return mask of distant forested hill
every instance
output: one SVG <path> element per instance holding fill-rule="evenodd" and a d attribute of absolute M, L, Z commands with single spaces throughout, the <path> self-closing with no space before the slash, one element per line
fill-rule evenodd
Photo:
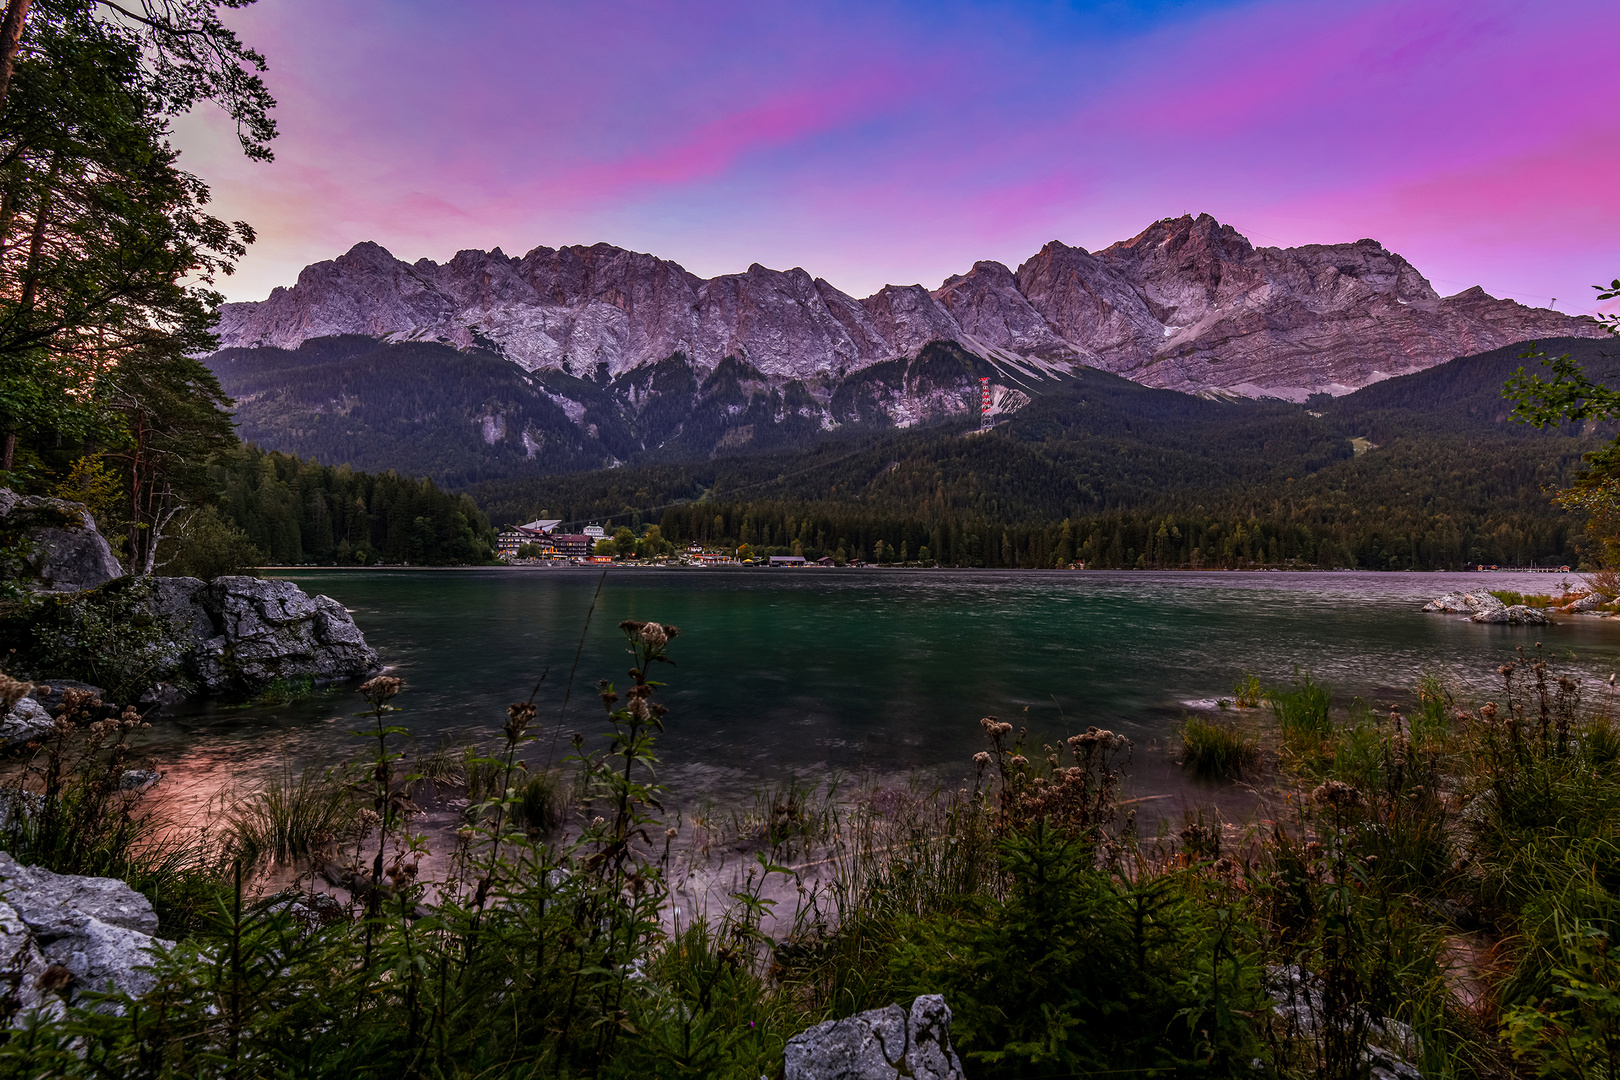
<path fill-rule="evenodd" d="M 485 563 L 492 557 L 494 536 L 488 519 L 468 495 L 444 492 L 429 480 L 412 479 L 389 472 L 374 474 L 302 461 L 293 456 L 243 445 L 215 456 L 209 468 L 219 496 L 216 512 L 228 523 L 238 527 L 271 564 L 365 564 L 381 562 L 432 565 Z"/>
<path fill-rule="evenodd" d="M 1046 565 L 1067 555 L 1102 565 L 1232 565 L 1255 562 L 1390 568 L 1575 561 L 1578 524 L 1548 503 L 1548 493 L 1566 483 L 1606 431 L 1537 431 L 1511 422 L 1501 383 L 1522 363 L 1523 346 L 1457 360 L 1334 400 L 1319 397 L 1304 407 L 1277 402 L 1207 400 L 1153 389 L 1090 370 L 1044 396 L 986 435 L 956 425 L 831 440 L 806 452 L 764 454 L 537 479 L 489 481 L 470 490 L 497 522 L 537 516 L 660 523 L 670 538 L 871 557 L 887 548 L 972 565 Z M 1552 351 L 1569 353 L 1604 380 L 1620 384 L 1620 343 L 1574 339 L 1546 343 Z"/>

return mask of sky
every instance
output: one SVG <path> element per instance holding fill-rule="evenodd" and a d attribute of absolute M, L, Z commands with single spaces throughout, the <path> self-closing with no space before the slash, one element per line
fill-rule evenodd
<path fill-rule="evenodd" d="M 260 238 L 222 289 L 231 300 L 260 299 L 308 265 L 372 239 L 407 261 L 499 246 L 507 253 L 602 241 L 672 259 L 701 276 L 798 265 L 858 297 L 892 283 L 938 285 L 983 258 L 1016 266 L 1053 238 L 1096 251 L 1165 217 L 1208 212 L 1262 246 L 1347 242 L 1370 236 L 1414 263 L 1444 295 L 1469 287 L 1579 314 L 1598 308 L 1592 285 L 1620 277 L 1620 78 L 1614 77 L 1620 6 L 1612 0 L 1310 0 L 1111 2 L 756 0 L 262 0 L 226 20 L 267 57 L 280 132 L 271 165 L 246 160 L 221 114 L 203 108 L 175 124 L 183 165 L 211 183 L 215 214 L 252 223 Z"/>

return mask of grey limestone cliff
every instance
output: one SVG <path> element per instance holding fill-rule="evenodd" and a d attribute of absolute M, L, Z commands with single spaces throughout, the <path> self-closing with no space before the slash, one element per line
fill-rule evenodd
<path fill-rule="evenodd" d="M 1445 298 L 1408 262 L 1373 240 L 1291 248 L 1255 247 L 1233 228 L 1201 214 L 1156 222 L 1138 235 L 1094 253 L 1053 240 L 1014 271 L 999 263 L 982 261 L 931 291 L 920 285 L 891 285 L 859 301 L 799 268 L 779 272 L 756 264 L 742 272 L 702 280 L 671 261 L 606 245 L 536 248 L 519 258 L 496 251 L 462 251 L 447 263 L 398 261 L 376 243 L 361 243 L 339 258 L 305 267 L 295 284 L 259 302 L 224 305 L 219 328 L 223 347 L 293 347 L 315 338 L 355 333 L 395 341 L 426 340 L 494 350 L 528 371 L 553 370 L 603 383 L 680 355 L 702 381 L 730 357 L 772 382 L 827 383 L 887 361 L 913 358 L 931 341 L 953 341 L 993 362 L 1094 366 L 1158 388 L 1299 399 L 1313 392 L 1339 393 L 1465 355 L 1542 337 L 1602 335 L 1594 322 L 1487 296 L 1478 288 Z"/>

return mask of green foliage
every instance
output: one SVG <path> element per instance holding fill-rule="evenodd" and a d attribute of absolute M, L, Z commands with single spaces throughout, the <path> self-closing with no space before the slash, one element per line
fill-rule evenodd
<path fill-rule="evenodd" d="M 390 472 L 377 475 L 326 466 L 245 445 L 216 455 L 209 472 L 220 494 L 219 515 L 275 564 L 371 564 L 379 562 L 425 564 L 481 564 L 491 560 L 495 536 L 488 519 L 467 496 L 443 492 L 429 480 L 412 480 Z"/>
<path fill-rule="evenodd" d="M 1331 735 L 1333 728 L 1330 716 L 1331 692 L 1327 687 L 1315 681 L 1308 672 L 1297 673 L 1293 686 L 1287 687 L 1278 686 L 1270 689 L 1267 696 L 1284 738 L 1297 743 L 1308 743 Z"/>
<path fill-rule="evenodd" d="M 210 288 L 218 274 L 228 273 L 254 235 L 247 225 L 226 223 L 204 212 L 209 191 L 198 178 L 178 169 L 167 120 L 204 98 L 229 103 L 247 135 L 244 145 L 261 155 L 273 131 L 265 112 L 272 103 L 252 66 L 263 61 L 240 45 L 213 15 L 214 4 L 162 5 L 160 18 L 146 22 L 101 18 L 100 6 L 87 0 L 42 0 L 28 9 L 0 122 L 0 186 L 3 191 L 0 239 L 7 254 L 0 266 L 0 434 L 48 443 L 61 434 L 75 441 L 97 429 L 120 362 L 149 348 L 189 355 L 211 349 L 219 295 Z M 154 34 L 172 15 L 184 32 Z M 5 468 L 13 464 L 8 440 Z"/>
<path fill-rule="evenodd" d="M 225 575 L 253 574 L 256 567 L 265 561 L 264 554 L 239 527 L 223 520 L 214 506 L 205 506 L 191 512 L 182 529 L 164 539 L 156 563 L 163 574 L 170 576 L 187 576 L 208 580 Z"/>
<path fill-rule="evenodd" d="M 152 591 L 151 580 L 125 577 L 79 593 L 40 596 L 0 612 L 0 638 L 17 644 L 8 666 L 42 682 L 54 677 L 85 680 L 106 690 L 111 701 L 129 703 L 172 670 L 174 649 L 168 627 L 148 610 Z"/>
<path fill-rule="evenodd" d="M 1502 1025 L 1515 1056 L 1535 1070 L 1539 1077 L 1590 1077 L 1608 1080 L 1620 1075 L 1620 965 L 1611 953 L 1609 931 L 1578 921 L 1559 936 L 1558 965 L 1552 969 L 1548 995 L 1534 1004 L 1517 1004 L 1504 1013 Z"/>
<path fill-rule="evenodd" d="M 1005 901 L 976 900 L 955 913 L 926 920 L 909 933 L 894 962 L 898 984 L 915 992 L 942 992 L 953 1005 L 953 1036 L 972 1076 L 1033 1077 L 1107 1070 L 1227 1073 L 1256 1056 L 1259 1036 L 1250 1017 L 1262 1007 L 1261 966 L 1239 926 L 1236 894 L 1201 895 L 1191 881 L 1169 875 L 1136 882 L 1094 868 L 1090 846 L 1038 825 L 1029 832 L 1010 836 L 1001 847 L 1002 868 L 1012 882 Z"/>

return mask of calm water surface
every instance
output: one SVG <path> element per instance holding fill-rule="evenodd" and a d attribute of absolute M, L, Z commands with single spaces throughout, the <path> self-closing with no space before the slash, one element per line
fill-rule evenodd
<path fill-rule="evenodd" d="M 627 617 L 674 623 L 683 631 L 671 650 L 663 778 L 682 800 L 734 796 L 788 773 L 930 771 L 955 781 L 980 745 L 979 717 L 997 714 L 1049 740 L 1094 724 L 1126 733 L 1138 743 L 1130 781 L 1137 796 L 1219 797 L 1188 781 L 1173 761 L 1172 733 L 1188 702 L 1229 694 L 1235 677 L 1247 669 L 1272 682 L 1306 668 L 1346 700 L 1354 694 L 1378 705 L 1405 704 L 1419 675 L 1433 670 L 1475 696 L 1494 689 L 1494 668 L 1518 646 L 1542 642 L 1595 693 L 1620 664 L 1620 619 L 1567 618 L 1551 628 L 1485 626 L 1417 610 L 1440 592 L 1480 587 L 1549 592 L 1558 575 L 1019 572 L 617 569 L 464 570 L 304 571 L 276 575 L 344 602 L 387 665 L 407 683 L 396 720 L 424 745 L 497 738 L 508 702 L 525 698 L 540 678 L 541 759 L 552 744 L 560 760 L 572 731 L 597 732 L 603 719 L 593 686 L 600 677 L 625 681 L 628 661 L 616 624 Z M 335 761 L 358 752 L 350 715 L 360 704 L 351 684 L 287 705 L 185 707 L 159 721 L 152 733 L 175 796 L 202 801 L 219 788 L 284 766 Z M 562 701 L 586 616 L 601 585 L 565 712 Z"/>

